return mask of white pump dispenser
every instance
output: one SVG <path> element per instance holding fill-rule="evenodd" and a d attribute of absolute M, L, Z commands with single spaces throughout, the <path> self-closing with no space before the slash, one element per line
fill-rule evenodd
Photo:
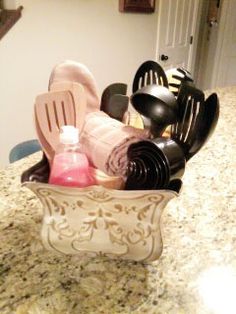
<path fill-rule="evenodd" d="M 60 130 L 61 130 L 59 139 L 61 144 L 77 144 L 79 141 L 79 129 L 78 129 L 73 126 L 69 125 L 64 125 L 66 126 L 62 126 Z"/>

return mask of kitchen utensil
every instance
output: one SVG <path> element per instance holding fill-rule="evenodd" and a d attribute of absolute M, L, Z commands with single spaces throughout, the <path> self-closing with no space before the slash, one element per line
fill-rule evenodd
<path fill-rule="evenodd" d="M 194 86 L 193 79 L 190 72 L 183 68 L 172 68 L 174 69 L 167 70 L 166 73 L 169 85 L 169 88 L 173 93 L 176 97 L 178 95 L 180 87 L 183 82 L 186 84 Z"/>
<path fill-rule="evenodd" d="M 125 116 L 124 114 L 123 120 L 122 122 L 127 125 L 132 126 L 139 129 L 144 129 L 143 119 L 139 113 L 135 112 L 126 111 Z"/>
<path fill-rule="evenodd" d="M 204 95 L 202 91 L 194 87 L 184 83 L 182 83 L 180 89 L 177 99 L 179 105 L 178 120 L 176 124 L 171 127 L 171 137 L 180 144 L 184 151 L 185 152 L 186 160 L 193 156 L 191 149 L 195 144 L 198 137 L 199 128 L 202 120 L 204 116 Z"/>
<path fill-rule="evenodd" d="M 104 90 L 102 94 L 101 101 L 100 110 L 105 112 L 106 113 L 111 117 L 116 119 L 120 121 L 122 121 L 125 112 L 127 111 L 129 99 L 126 95 L 127 91 L 127 85 L 122 83 L 114 83 L 112 84 L 111 84 Z"/>
<path fill-rule="evenodd" d="M 183 82 L 188 84 L 190 85 L 194 85 L 192 76 L 191 76 L 190 72 L 189 72 L 183 68 L 172 68 L 174 69 L 167 70 L 166 73 L 168 79 L 169 85 L 169 89 L 173 92 L 175 96 L 177 96 L 181 85 Z"/>
<path fill-rule="evenodd" d="M 179 80 L 179 81 L 184 82 L 189 81 L 193 82 L 193 78 L 190 72 L 185 69 L 182 66 L 181 68 L 177 68 L 177 70 L 179 73 L 179 75 L 174 74 L 172 77 Z"/>
<path fill-rule="evenodd" d="M 203 112 L 200 120 L 200 116 L 198 126 L 195 131 L 195 135 L 189 143 L 189 147 L 188 152 L 187 159 L 189 159 L 195 155 L 205 144 L 208 140 L 212 134 L 217 124 L 219 116 L 219 102 L 217 94 L 213 93 L 208 97 L 203 105 Z"/>
<path fill-rule="evenodd" d="M 154 137 L 160 136 L 167 126 L 176 122 L 177 121 L 178 105 L 176 100 L 173 94 L 167 88 L 163 86 L 153 85 L 148 85 L 136 91 L 131 97 L 131 102 L 133 106 L 141 115 L 145 117 L 143 120 L 145 128 L 149 128 Z"/>
<path fill-rule="evenodd" d="M 179 191 L 178 192 L 179 194 L 182 188 L 183 183 L 181 179 L 175 179 L 171 181 L 170 182 L 167 188 L 169 190 Z"/>
<path fill-rule="evenodd" d="M 128 166 L 126 186 L 126 190 L 138 189 L 136 190 L 155 189 L 160 189 L 164 186 L 166 178 L 166 171 L 167 170 L 163 171 L 162 167 L 166 168 L 162 160 L 156 151 L 155 151 L 150 148 L 145 147 L 145 151 L 142 151 L 138 145 L 135 147 L 133 147 L 129 153 L 129 158 L 131 162 Z"/>
<path fill-rule="evenodd" d="M 38 136 L 40 142 L 50 162 L 52 160 L 55 149 L 59 142 L 59 137 L 60 127 L 64 125 L 75 125 L 75 119 L 76 115 L 75 110 L 75 105 L 73 101 L 73 97 L 69 91 L 59 91 L 55 92 L 51 92 L 39 95 L 36 99 L 35 106 L 35 121 L 36 129 Z"/>
<path fill-rule="evenodd" d="M 38 139 L 43 151 L 45 154 L 49 162 L 50 164 L 54 155 L 54 151 L 53 149 L 45 138 L 40 128 L 36 115 L 35 116 L 35 127 Z"/>
<path fill-rule="evenodd" d="M 87 105 L 85 91 L 82 85 L 76 82 L 68 81 L 60 81 L 56 82 L 52 82 L 50 86 L 50 91 L 68 91 L 72 94 L 75 107 L 75 126 L 81 131 L 83 127 L 84 120 L 86 111 L 86 107 Z"/>
<path fill-rule="evenodd" d="M 111 117 L 117 120 L 122 121 L 125 113 L 127 111 L 129 102 L 129 97 L 124 95 L 116 94 L 114 95 L 112 95 L 108 103 L 107 114 Z"/>
<path fill-rule="evenodd" d="M 122 120 L 122 124 L 123 123 L 126 125 L 130 125 L 131 118 L 131 114 L 130 111 L 127 110 L 124 115 Z"/>
<path fill-rule="evenodd" d="M 150 85 L 156 84 L 168 88 L 168 81 L 165 73 L 163 69 L 159 64 L 154 61 L 146 61 L 139 67 L 134 77 L 132 89 L 133 94 L 134 93 L 141 88 L 145 86 Z"/>
<path fill-rule="evenodd" d="M 164 126 L 164 128 L 160 130 L 160 129 L 157 123 L 156 123 L 152 120 L 151 119 L 146 117 L 142 115 L 140 115 L 144 127 L 143 128 L 147 130 L 152 138 L 159 137 L 159 136 L 163 136 L 163 134 L 166 129 Z"/>
<path fill-rule="evenodd" d="M 49 178 L 50 169 L 48 160 L 44 152 L 42 158 L 38 163 L 37 163 L 28 169 L 23 172 L 21 176 L 21 182 L 33 181 L 38 182 L 47 183 Z"/>
<path fill-rule="evenodd" d="M 144 189 L 163 189 L 167 188 L 172 180 L 179 179 L 183 176 L 186 162 L 183 150 L 181 148 L 176 142 L 171 139 L 163 138 L 156 138 L 156 139 L 141 141 L 130 145 L 127 153 L 129 162 L 127 168 L 127 179 L 125 188 L 128 190 L 133 189 L 137 190 Z"/>

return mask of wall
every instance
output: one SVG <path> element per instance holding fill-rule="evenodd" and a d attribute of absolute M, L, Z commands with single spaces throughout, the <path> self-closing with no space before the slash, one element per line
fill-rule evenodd
<path fill-rule="evenodd" d="M 126 14 L 118 12 L 118 0 L 31 0 L 19 0 L 15 3 L 23 6 L 22 17 L 4 38 L 0 42 L 0 95 L 1 100 L 0 109 L 0 143 L 1 147 L 0 162 L 0 168 L 8 163 L 8 155 L 10 148 L 19 142 L 35 137 L 33 121 L 33 106 L 36 95 L 47 90 L 48 80 L 51 71 L 54 65 L 66 59 L 70 59 L 84 63 L 94 75 L 97 81 L 100 94 L 108 84 L 116 82 L 123 82 L 131 85 L 133 77 L 138 66 L 145 60 L 155 58 L 157 14 Z"/>

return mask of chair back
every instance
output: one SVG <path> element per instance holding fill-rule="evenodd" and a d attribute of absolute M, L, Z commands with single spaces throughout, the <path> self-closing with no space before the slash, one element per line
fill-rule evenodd
<path fill-rule="evenodd" d="M 12 148 L 9 154 L 9 162 L 12 163 L 29 155 L 41 150 L 41 147 L 38 140 L 37 139 L 33 139 L 31 140 L 25 141 L 18 144 Z"/>

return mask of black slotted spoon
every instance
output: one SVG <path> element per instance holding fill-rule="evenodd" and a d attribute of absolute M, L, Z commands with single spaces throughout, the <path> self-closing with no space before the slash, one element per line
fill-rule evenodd
<path fill-rule="evenodd" d="M 179 106 L 178 119 L 177 123 L 171 126 L 171 137 L 183 148 L 185 155 L 187 161 L 198 151 L 192 150 L 198 140 L 199 131 L 201 126 L 201 122 L 204 117 L 205 108 L 204 99 L 204 93 L 200 90 L 192 86 L 182 82 L 180 89 L 177 100 Z"/>
<path fill-rule="evenodd" d="M 185 69 L 181 67 L 182 68 L 177 68 L 176 70 L 179 74 L 180 75 L 172 74 L 170 78 L 169 79 L 169 86 L 175 88 L 172 91 L 175 96 L 178 96 L 179 91 L 182 83 L 194 86 L 194 81 L 192 76 L 190 72 Z"/>
<path fill-rule="evenodd" d="M 200 123 L 198 124 L 198 128 L 196 131 L 195 137 L 193 138 L 191 143 L 189 143 L 189 147 L 190 147 L 188 154 L 189 158 L 190 158 L 198 152 L 206 143 L 211 136 L 215 129 L 219 118 L 219 101 L 218 97 L 216 93 L 213 93 L 208 97 L 204 103 L 203 108 L 204 111 L 202 115 Z"/>
<path fill-rule="evenodd" d="M 131 98 L 139 91 L 152 86 L 153 90 L 156 87 L 164 87 L 168 89 L 168 80 L 164 70 L 163 69 L 157 62 L 149 60 L 149 61 L 144 62 L 138 69 L 134 77 L 133 84 L 132 88 L 133 94 Z M 157 136 L 161 134 L 163 127 L 164 126 L 160 127 L 159 123 L 153 120 L 151 116 L 144 116 L 141 112 L 141 117 L 143 121 L 144 128 L 150 130 L 150 132 L 153 136 Z"/>
<path fill-rule="evenodd" d="M 168 81 L 165 73 L 163 69 L 157 62 L 153 61 L 146 61 L 139 67 L 134 77 L 132 91 L 134 93 L 139 89 L 140 89 L 145 86 L 155 84 L 163 86 L 168 88 Z"/>

